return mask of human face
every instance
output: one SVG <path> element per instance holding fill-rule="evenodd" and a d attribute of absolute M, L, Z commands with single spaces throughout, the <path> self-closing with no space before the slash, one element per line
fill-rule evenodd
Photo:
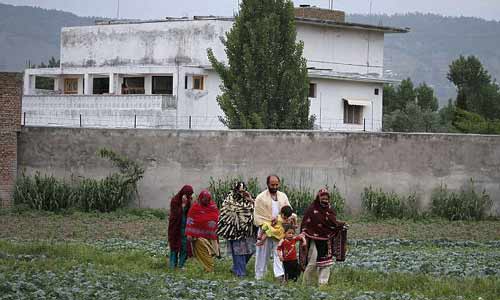
<path fill-rule="evenodd" d="M 269 183 L 267 184 L 269 192 L 272 194 L 276 194 L 279 189 L 280 185 L 279 179 L 275 176 L 271 176 L 270 180 L 269 178 Z"/>
<path fill-rule="evenodd" d="M 329 204 L 329 195 L 325 194 L 323 195 L 321 195 L 319 201 L 320 199 L 320 204 L 324 206 L 328 206 Z"/>
<path fill-rule="evenodd" d="M 290 229 L 286 231 L 285 236 L 286 239 L 291 240 L 294 236 L 295 233 L 293 229 Z"/>
<path fill-rule="evenodd" d="M 202 197 L 200 200 L 200 204 L 204 206 L 207 206 L 210 202 L 209 198 L 207 197 Z"/>

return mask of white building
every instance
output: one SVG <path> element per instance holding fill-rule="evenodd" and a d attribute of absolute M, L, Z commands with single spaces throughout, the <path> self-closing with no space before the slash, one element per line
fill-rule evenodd
<path fill-rule="evenodd" d="M 222 39 L 233 24 L 233 18 L 208 17 L 195 17 L 154 21 L 122 21 L 99 23 L 93 26 L 63 28 L 61 35 L 61 64 L 60 68 L 40 69 L 26 69 L 25 74 L 23 104 L 23 119 L 26 125 L 141 128 L 224 129 L 217 117 L 224 115 L 215 99 L 220 92 L 220 78 L 212 69 L 207 57 L 207 48 L 212 48 L 219 59 L 226 60 Z M 304 42 L 304 55 L 307 60 L 311 84 L 310 94 L 311 104 L 310 114 L 317 116 L 316 127 L 323 130 L 355 130 L 380 131 L 382 127 L 382 98 L 383 84 L 390 81 L 383 77 L 384 33 L 405 33 L 406 29 L 346 23 L 342 12 L 305 7 L 296 10 L 297 37 Z M 49 89 L 38 89 L 47 77 L 53 79 L 53 84 L 49 84 Z"/>

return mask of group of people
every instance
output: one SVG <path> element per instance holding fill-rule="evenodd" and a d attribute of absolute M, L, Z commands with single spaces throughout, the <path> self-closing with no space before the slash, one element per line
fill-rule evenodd
<path fill-rule="evenodd" d="M 238 182 L 223 201 L 220 211 L 207 190 L 200 191 L 197 201 L 193 201 L 192 196 L 194 192 L 192 186 L 186 185 L 171 199 L 168 233 L 170 251 L 169 264 L 171 268 L 183 268 L 187 258 L 192 255 L 201 263 L 207 272 L 214 272 L 215 257 L 220 257 L 219 238 L 227 239 L 227 251 L 231 254 L 233 263 L 231 271 L 235 276 L 242 277 L 246 276 L 246 268 L 251 257 L 255 254 L 255 279 L 262 279 L 266 273 L 268 260 L 272 256 L 274 276 L 282 281 L 297 280 L 302 270 L 304 283 L 311 284 L 316 273 L 320 285 L 327 285 L 330 275 L 330 267 L 337 261 L 345 260 L 347 232 L 347 224 L 336 220 L 336 213 L 330 204 L 330 192 L 322 188 L 304 214 L 300 227 L 286 194 L 279 191 L 280 179 L 276 174 L 266 177 L 267 188 L 254 199 L 248 191 L 245 182 Z M 297 254 L 297 243 L 299 250 Z"/>

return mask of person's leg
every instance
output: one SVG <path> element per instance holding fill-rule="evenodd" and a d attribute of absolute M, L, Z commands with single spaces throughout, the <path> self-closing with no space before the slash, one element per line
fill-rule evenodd
<path fill-rule="evenodd" d="M 276 277 L 280 277 L 284 276 L 284 271 L 283 264 L 279 258 L 279 256 L 277 250 L 278 241 L 275 240 L 271 238 L 266 239 L 271 245 L 271 250 L 273 254 L 273 266 L 274 276 Z"/>
<path fill-rule="evenodd" d="M 312 283 L 313 277 L 317 272 L 316 262 L 317 258 L 317 252 L 316 247 L 314 241 L 311 240 L 311 242 L 309 246 L 308 257 L 308 263 L 305 269 L 303 278 L 303 282 L 304 284 L 309 285 Z"/>
<path fill-rule="evenodd" d="M 325 267 L 323 268 L 319 268 L 318 273 L 318 278 L 319 284 L 320 286 L 328 284 L 329 279 L 330 275 L 330 271 L 331 267 Z"/>
<path fill-rule="evenodd" d="M 287 280 L 292 280 L 296 282 L 300 274 L 299 265 L 297 260 L 292 261 L 288 262 L 288 276 Z M 284 265 L 285 267 L 285 262 Z M 286 270 L 285 273 L 286 274 Z"/>
<path fill-rule="evenodd" d="M 193 242 L 193 252 L 194 256 L 198 259 L 205 269 L 206 272 L 213 272 L 214 270 L 215 264 L 213 256 L 210 253 L 209 248 L 208 241 L 203 239 L 198 239 Z"/>
<path fill-rule="evenodd" d="M 263 278 L 265 273 L 267 269 L 267 264 L 269 257 L 270 246 L 269 243 L 269 239 L 267 239 L 265 243 L 261 247 L 257 247 L 256 249 L 255 270 L 255 276 L 256 280 L 259 280 Z M 261 230 L 262 229 L 259 229 L 259 234 Z"/>
<path fill-rule="evenodd" d="M 181 250 L 179 254 L 178 266 L 179 268 L 183 268 L 187 259 L 188 256 L 187 241 L 186 237 L 183 237 L 181 244 Z"/>
<path fill-rule="evenodd" d="M 169 256 L 169 267 L 172 269 L 176 268 L 178 264 L 178 252 L 174 251 L 171 250 Z"/>

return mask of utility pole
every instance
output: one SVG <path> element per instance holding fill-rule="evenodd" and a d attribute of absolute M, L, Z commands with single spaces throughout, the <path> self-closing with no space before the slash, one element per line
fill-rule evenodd
<path fill-rule="evenodd" d="M 120 19 L 120 0 L 117 0 L 117 19 Z"/>

